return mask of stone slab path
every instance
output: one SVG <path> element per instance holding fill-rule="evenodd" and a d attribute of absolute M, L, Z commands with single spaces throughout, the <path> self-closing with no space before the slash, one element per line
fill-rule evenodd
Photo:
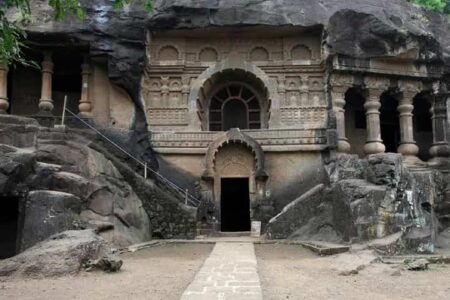
<path fill-rule="evenodd" d="M 235 300 L 262 300 L 262 292 L 259 277 L 257 271 L 257 262 L 253 243 L 224 243 L 220 242 L 215 245 L 213 250 L 198 273 L 196 275 L 193 281 L 184 292 L 181 299 L 184 300 L 226 300 L 230 299 Z"/>

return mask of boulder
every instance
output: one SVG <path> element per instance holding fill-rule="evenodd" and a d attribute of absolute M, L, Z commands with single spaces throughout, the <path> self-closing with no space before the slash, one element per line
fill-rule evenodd
<path fill-rule="evenodd" d="M 75 229 L 81 227 L 79 215 L 81 212 L 83 205 L 80 199 L 72 194 L 58 191 L 38 190 L 29 192 L 25 202 L 25 207 L 23 212 L 24 218 L 21 237 L 20 247 L 22 251 L 34 245 L 38 242 L 42 241 L 55 234 L 66 230 Z"/>
<path fill-rule="evenodd" d="M 287 238 L 294 234 L 296 236 L 303 236 L 312 231 L 312 227 L 317 228 L 314 218 L 318 216 L 320 211 L 323 206 L 321 206 L 324 200 L 325 185 L 319 184 L 283 208 L 281 212 L 270 220 L 267 226 L 266 234 L 269 239 L 278 239 Z M 305 225 L 308 229 L 301 230 Z"/>
<path fill-rule="evenodd" d="M 81 230 L 79 231 L 67 231 L 52 236 L 46 240 L 37 244 L 18 255 L 0 262 L 0 276 L 40 278 L 56 277 L 76 274 L 86 266 L 90 268 L 97 266 L 102 269 L 107 269 L 111 271 L 118 271 L 122 264 L 120 258 L 112 254 L 106 241 L 91 230 Z M 97 263 L 92 263 L 97 260 Z"/>

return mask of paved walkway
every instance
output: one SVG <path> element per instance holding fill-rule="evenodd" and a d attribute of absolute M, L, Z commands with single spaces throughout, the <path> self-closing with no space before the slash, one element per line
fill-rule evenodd
<path fill-rule="evenodd" d="M 215 245 L 213 250 L 196 276 L 191 284 L 187 288 L 182 296 L 182 300 L 216 300 L 214 299 L 226 300 L 230 299 L 235 300 L 262 300 L 262 294 L 259 277 L 257 271 L 257 263 L 253 243 L 224 243 L 220 242 Z"/>

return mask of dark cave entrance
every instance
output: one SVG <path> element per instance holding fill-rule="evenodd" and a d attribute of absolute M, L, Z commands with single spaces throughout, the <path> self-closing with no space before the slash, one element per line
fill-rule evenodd
<path fill-rule="evenodd" d="M 18 228 L 19 206 L 19 197 L 0 197 L 0 202 L 1 206 L 0 213 L 0 259 L 3 259 L 11 257 L 17 254 L 17 246 Z"/>
<path fill-rule="evenodd" d="M 226 232 L 241 232 L 250 231 L 250 209 L 249 186 L 249 178 L 221 178 L 221 231 Z"/>
<path fill-rule="evenodd" d="M 400 143 L 400 130 L 399 113 L 397 109 L 398 105 L 398 101 L 395 96 L 387 92 L 381 96 L 380 122 L 381 138 L 386 148 L 385 152 L 397 153 L 397 149 Z"/>

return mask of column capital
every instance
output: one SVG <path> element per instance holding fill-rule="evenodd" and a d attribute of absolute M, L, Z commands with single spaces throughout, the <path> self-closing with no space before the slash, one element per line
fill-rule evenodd
<path fill-rule="evenodd" d="M 332 87 L 345 87 L 349 88 L 353 86 L 355 81 L 355 79 L 353 75 L 344 73 L 343 74 L 337 73 L 333 73 L 330 78 L 330 82 Z"/>
<path fill-rule="evenodd" d="M 364 87 L 370 91 L 378 91 L 380 95 L 386 90 L 389 88 L 390 84 L 390 80 L 387 78 L 376 76 L 366 76 L 364 79 Z"/>
<path fill-rule="evenodd" d="M 423 84 L 421 81 L 408 79 L 402 79 L 398 81 L 398 87 L 401 92 L 415 93 L 419 93 L 421 92 L 423 88 Z"/>

